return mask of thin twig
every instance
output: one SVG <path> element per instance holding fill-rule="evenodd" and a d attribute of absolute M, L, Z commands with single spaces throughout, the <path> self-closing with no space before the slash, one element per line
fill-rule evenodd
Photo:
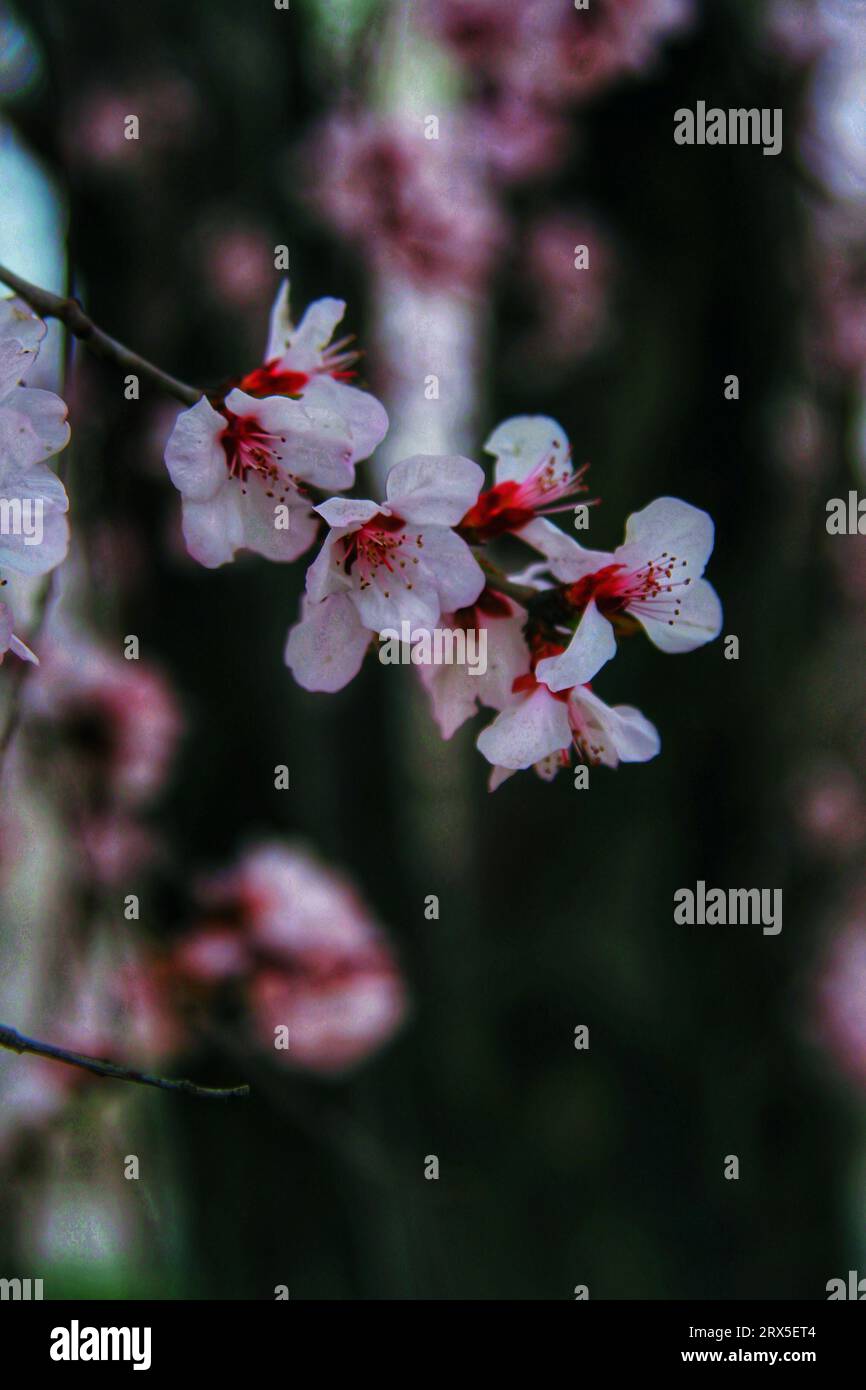
<path fill-rule="evenodd" d="M 0 264 L 0 282 L 10 288 L 42 317 L 59 319 L 72 335 L 81 341 L 96 355 L 130 372 L 148 379 L 163 390 L 188 405 L 193 405 L 202 397 L 203 392 L 176 379 L 107 334 L 92 322 L 76 299 L 62 297 L 31 284 Z"/>
<path fill-rule="evenodd" d="M 0 1024 L 0 1047 L 21 1054 L 32 1054 L 81 1068 L 96 1075 L 133 1083 L 151 1086 L 164 1090 L 180 1092 L 201 1098 L 222 1100 L 247 1096 L 251 1093 L 248 1085 L 226 1088 L 203 1087 L 184 1079 L 172 1079 L 140 1071 L 103 1059 L 94 1058 L 53 1045 L 26 1037 L 10 1027 Z"/>

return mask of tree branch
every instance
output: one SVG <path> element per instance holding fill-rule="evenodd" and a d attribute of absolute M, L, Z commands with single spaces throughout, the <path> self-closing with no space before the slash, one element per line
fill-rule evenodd
<path fill-rule="evenodd" d="M 72 335 L 81 341 L 96 355 L 129 372 L 145 378 L 186 405 L 194 405 L 202 397 L 203 392 L 178 380 L 123 345 L 95 325 L 75 298 L 64 298 L 29 283 L 0 264 L 0 281 L 12 290 L 42 317 L 59 319 Z"/>
<path fill-rule="evenodd" d="M 201 1098 L 222 1100 L 247 1096 L 251 1093 L 248 1085 L 226 1088 L 203 1087 L 187 1080 L 167 1078 L 139 1071 L 107 1060 L 95 1058 L 73 1052 L 63 1048 L 26 1037 L 10 1027 L 0 1024 L 0 1047 L 21 1054 L 32 1054 L 81 1068 L 96 1075 L 133 1083 L 151 1086 L 164 1090 L 180 1092 Z"/>

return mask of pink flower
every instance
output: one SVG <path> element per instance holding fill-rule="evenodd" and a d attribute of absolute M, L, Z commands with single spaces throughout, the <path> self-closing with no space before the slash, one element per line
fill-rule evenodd
<path fill-rule="evenodd" d="M 478 465 L 463 457 L 417 455 L 395 465 L 387 475 L 385 503 L 333 498 L 316 509 L 332 529 L 307 575 L 307 600 L 301 621 L 290 631 L 285 658 L 297 680 L 305 689 L 331 691 L 342 688 L 359 669 L 371 636 L 387 628 L 400 629 L 403 620 L 417 626 L 434 627 L 441 613 L 470 606 L 484 588 L 484 575 L 465 541 L 452 529 L 477 497 L 484 475 Z"/>
<path fill-rule="evenodd" d="M 345 364 L 355 356 L 327 346 L 346 305 L 327 298 L 311 305 L 296 329 L 288 317 L 288 283 L 283 284 L 273 310 L 265 364 L 244 376 L 217 407 L 204 397 L 179 415 L 164 454 L 169 473 L 183 500 L 183 531 L 189 553 L 206 567 L 216 567 L 233 559 L 237 549 L 250 549 L 274 561 L 292 561 L 311 546 L 318 529 L 308 488 L 339 491 L 354 483 L 354 463 L 370 454 L 387 431 L 387 416 L 376 398 L 345 383 Z"/>
<path fill-rule="evenodd" d="M 662 42 L 685 27 L 690 22 L 693 12 L 692 0 L 593 0 L 587 9 L 578 11 L 569 6 L 558 10 L 555 49 L 555 83 L 562 96 L 582 99 L 594 94 L 624 74 L 648 69 L 654 62 Z"/>
<path fill-rule="evenodd" d="M 27 686 L 30 713 L 51 724 L 66 746 L 79 760 L 79 776 L 88 779 L 101 806 L 107 802 L 132 808 L 149 800 L 163 783 L 183 725 L 174 695 L 163 676 L 140 661 L 115 656 L 81 634 L 71 630 L 58 633 L 43 653 L 41 668 Z"/>
<path fill-rule="evenodd" d="M 662 497 L 628 518 L 624 544 L 611 554 L 587 551 L 563 535 L 547 546 L 551 569 L 558 578 L 569 584 L 564 598 L 581 616 L 566 651 L 538 661 L 537 676 L 556 692 L 587 683 L 614 655 L 617 649 L 613 620 L 629 614 L 639 622 L 655 646 L 667 653 L 687 652 L 715 639 L 721 630 L 723 611 L 713 587 L 701 577 L 714 544 L 714 526 L 708 514 L 678 499 Z M 536 534 L 540 550 L 545 548 L 546 537 Z"/>
<path fill-rule="evenodd" d="M 35 360 L 47 327 L 22 301 L 10 298 L 0 301 L 0 501 L 5 523 L 0 530 L 0 566 L 28 575 L 44 574 L 57 566 L 67 555 L 69 532 L 67 519 L 68 499 L 62 483 L 44 461 L 64 448 L 70 436 L 65 403 L 54 392 L 25 386 L 21 382 Z"/>
<path fill-rule="evenodd" d="M 616 768 L 620 762 L 645 762 L 656 756 L 661 749 L 657 730 L 637 709 L 624 705 L 609 707 L 586 685 L 555 693 L 529 672 L 515 683 L 515 697 L 478 736 L 477 748 L 494 767 L 489 786 L 492 791 L 516 771 L 534 766 L 539 775 L 549 781 L 561 767 L 569 764 L 572 747 L 582 762 Z"/>
<path fill-rule="evenodd" d="M 866 970 L 866 922 L 860 910 L 833 940 L 819 983 L 817 1005 L 817 1028 L 820 1039 L 842 1070 L 854 1081 L 862 1086 L 866 1085 Z"/>
<path fill-rule="evenodd" d="M 484 169 L 473 157 L 461 130 L 450 140 L 426 140 L 421 122 L 408 126 L 368 115 L 349 119 L 342 115 L 332 118 L 315 139 L 307 157 L 309 197 L 318 212 L 344 236 L 360 244 L 371 261 L 391 277 L 397 271 L 419 286 L 474 294 L 484 282 L 503 234 L 500 216 L 484 185 Z"/>
<path fill-rule="evenodd" d="M 259 846 L 245 855 L 236 868 L 209 881 L 201 891 L 208 916 L 205 925 L 179 946 L 173 958 L 177 966 L 203 985 L 235 981 L 247 1000 L 257 1037 L 279 1063 L 328 1075 L 357 1064 L 388 1040 L 406 1016 L 406 988 L 382 934 L 352 887 L 302 849 L 276 843 Z M 277 1030 L 288 1029 L 288 1048 L 275 1047 Z"/>

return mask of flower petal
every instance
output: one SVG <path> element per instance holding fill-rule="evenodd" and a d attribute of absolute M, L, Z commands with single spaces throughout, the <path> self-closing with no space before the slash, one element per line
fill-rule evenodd
<path fill-rule="evenodd" d="M 315 509 L 331 528 L 339 529 L 345 533 L 358 529 L 381 511 L 380 505 L 372 501 L 361 499 L 334 497 L 318 505 Z"/>
<path fill-rule="evenodd" d="M 7 396 L 0 408 L 0 453 L 4 461 L 11 460 L 20 465 L 28 466 L 39 463 L 59 452 L 68 442 L 70 435 L 65 402 L 52 391 L 19 386 Z"/>
<path fill-rule="evenodd" d="M 542 416 L 517 416 L 504 421 L 493 432 L 484 445 L 484 451 L 495 456 L 495 482 L 515 481 L 520 483 L 544 458 L 553 457 L 559 468 L 569 460 L 570 452 L 568 438 L 561 426 L 553 418 Z"/>
<path fill-rule="evenodd" d="M 613 559 L 612 553 L 587 549 L 546 518 L 541 517 L 533 520 L 516 532 L 519 538 L 545 556 L 551 573 L 562 583 L 571 583 L 611 563 Z"/>
<path fill-rule="evenodd" d="M 241 495 L 238 489 L 232 486 L 224 473 L 223 486 L 213 496 L 201 501 L 184 497 L 182 526 L 185 540 L 190 555 L 205 567 L 215 568 L 232 560 L 236 550 L 244 545 L 244 530 L 240 507 Z"/>
<path fill-rule="evenodd" d="M 445 527 L 429 526 L 422 532 L 423 550 L 418 552 L 422 557 L 420 569 L 433 577 L 443 611 L 451 611 L 470 606 L 480 596 L 485 584 L 485 577 L 469 546 L 452 530 Z"/>
<path fill-rule="evenodd" d="M 305 602 L 303 619 L 290 630 L 285 651 L 285 660 L 296 680 L 304 689 L 331 693 L 343 688 L 359 672 L 372 635 L 363 628 L 354 605 L 345 595 L 333 595 L 318 603 Z"/>
<path fill-rule="evenodd" d="M 702 574 L 713 548 L 715 531 L 713 520 L 706 512 L 678 498 L 660 497 L 627 519 L 624 544 L 615 552 L 615 559 L 630 566 L 658 560 L 665 552 L 676 559 L 676 576 L 681 579 L 690 575 L 694 581 Z"/>
<path fill-rule="evenodd" d="M 525 700 L 502 711 L 492 723 L 478 735 L 477 746 L 486 759 L 496 766 L 514 769 L 528 768 L 553 753 L 571 746 L 572 738 L 565 701 L 554 699 L 548 690 L 538 686 Z"/>
<path fill-rule="evenodd" d="M 672 654 L 691 651 L 715 639 L 721 631 L 723 616 L 721 603 L 712 585 L 703 578 L 683 591 L 683 597 L 677 601 L 678 615 L 672 618 L 665 617 L 665 609 L 660 609 L 658 618 L 653 615 L 649 604 L 634 613 L 655 646 L 664 652 Z"/>
<path fill-rule="evenodd" d="M 456 526 L 475 502 L 484 483 L 484 472 L 475 462 L 460 456 L 415 455 L 395 464 L 387 474 L 386 493 L 389 506 L 403 518 L 416 524 Z"/>
<path fill-rule="evenodd" d="M 536 677 L 554 691 L 560 691 L 589 682 L 595 675 L 616 653 L 616 641 L 613 627 L 597 608 L 595 601 L 590 601 L 567 648 L 562 654 L 540 660 L 536 668 Z"/>
<path fill-rule="evenodd" d="M 263 481 L 250 475 L 245 492 L 241 497 L 240 510 L 243 527 L 243 546 L 273 561 L 282 562 L 292 561 L 308 550 L 315 540 L 320 523 L 308 505 L 292 505 L 287 497 L 287 504 L 282 504 L 272 495 L 268 496 L 268 488 Z M 288 514 L 281 509 L 283 505 L 288 505 Z M 278 524 L 287 521 L 289 526 Z"/>
<path fill-rule="evenodd" d="M 212 497 L 225 482 L 227 477 L 227 463 L 220 439 L 226 427 L 226 419 L 216 411 L 206 398 L 202 397 L 195 405 L 179 413 L 165 449 L 165 462 L 172 482 L 185 498 L 196 501 L 203 501 Z"/>
<path fill-rule="evenodd" d="M 317 375 L 303 388 L 302 401 L 329 409 L 344 418 L 351 434 L 352 462 L 358 462 L 369 457 L 387 433 L 389 423 L 387 414 L 381 402 L 372 394 L 324 375 Z"/>
<path fill-rule="evenodd" d="M 610 707 L 592 691 L 580 685 L 571 692 L 568 704 L 568 713 L 576 741 L 584 745 L 583 752 L 594 761 L 615 768 L 619 762 L 645 762 L 656 756 L 661 746 L 658 732 L 639 710 L 625 705 Z"/>

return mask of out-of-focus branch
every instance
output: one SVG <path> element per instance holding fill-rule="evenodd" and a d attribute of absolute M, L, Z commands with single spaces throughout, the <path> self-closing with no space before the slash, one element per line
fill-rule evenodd
<path fill-rule="evenodd" d="M 543 596 L 545 592 L 527 585 L 522 585 L 512 581 L 492 562 L 478 548 L 473 548 L 473 552 L 477 561 L 487 577 L 490 588 L 511 598 L 524 607 Z"/>
<path fill-rule="evenodd" d="M 0 282 L 10 288 L 42 317 L 59 319 L 72 335 L 87 346 L 94 354 L 124 370 L 145 378 L 186 405 L 194 405 L 204 393 L 176 379 L 107 334 L 94 324 L 75 299 L 62 297 L 31 284 L 0 264 Z"/>
<path fill-rule="evenodd" d="M 201 1098 L 221 1100 L 244 1097 L 250 1095 L 250 1087 L 246 1085 L 228 1088 L 204 1087 L 183 1079 L 172 1079 L 140 1071 L 106 1060 L 82 1055 L 54 1045 L 26 1037 L 10 1027 L 0 1024 L 0 1047 L 17 1053 L 36 1055 L 83 1069 L 99 1076 L 153 1087 L 163 1090 L 179 1092 Z"/>

